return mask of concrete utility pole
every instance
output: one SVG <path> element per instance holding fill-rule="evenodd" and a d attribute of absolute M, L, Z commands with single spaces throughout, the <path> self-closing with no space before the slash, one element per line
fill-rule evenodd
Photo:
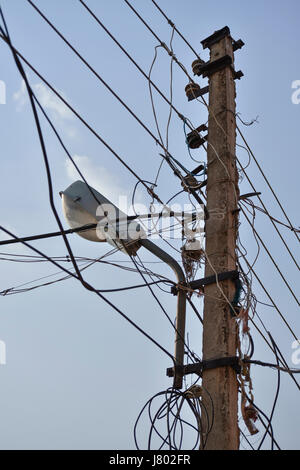
<path fill-rule="evenodd" d="M 234 50 L 239 48 L 244 44 L 240 40 L 236 42 L 231 39 L 229 27 L 226 27 L 201 42 L 204 48 L 208 47 L 210 51 L 210 66 L 207 73 L 201 73 L 209 78 L 209 112 L 207 150 L 207 208 L 210 216 L 206 223 L 206 258 L 205 277 L 237 269 L 237 262 L 235 253 L 238 225 L 237 202 L 239 195 L 235 153 L 236 144 L 235 91 L 235 78 L 240 78 L 241 72 L 235 72 L 233 67 L 234 59 Z M 211 423 L 213 419 L 213 426 L 207 438 L 205 450 L 237 450 L 239 446 L 238 407 L 238 386 L 236 373 L 231 366 L 227 366 L 203 370 L 203 395 Z M 237 291 L 233 280 L 229 279 L 205 286 L 203 329 L 203 361 L 237 355 L 237 333 L 236 322 L 224 294 L 231 303 Z M 213 402 L 213 418 L 211 407 L 205 389 L 210 394 Z M 220 291 L 218 284 L 225 294 Z"/>

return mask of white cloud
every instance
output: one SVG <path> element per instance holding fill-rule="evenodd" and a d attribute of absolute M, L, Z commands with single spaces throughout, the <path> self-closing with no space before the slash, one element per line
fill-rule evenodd
<path fill-rule="evenodd" d="M 59 118 L 62 120 L 74 120 L 74 115 L 64 103 L 45 85 L 42 83 L 35 83 L 32 87 L 37 97 L 41 104 L 46 110 L 50 110 L 55 118 Z M 22 80 L 19 90 L 13 94 L 13 98 L 17 105 L 17 111 L 21 111 L 28 101 L 28 95 L 25 82 L 26 81 Z M 60 93 L 64 99 L 65 97 L 64 93 L 60 92 Z"/>
<path fill-rule="evenodd" d="M 72 120 L 74 117 L 73 113 L 67 107 L 51 90 L 49 90 L 47 86 L 42 83 L 39 83 L 32 86 L 36 94 L 38 99 L 43 107 L 52 111 L 56 117 L 63 119 Z M 63 93 L 59 93 L 64 97 Z"/>
<path fill-rule="evenodd" d="M 17 111 L 22 111 L 20 110 L 24 107 L 28 100 L 28 96 L 25 82 L 23 79 L 21 82 L 20 89 L 13 94 L 13 100 L 17 102 Z"/>
<path fill-rule="evenodd" d="M 96 164 L 87 156 L 74 155 L 72 158 L 82 173 L 89 185 L 97 190 L 112 202 L 126 212 L 125 207 L 121 207 L 122 199 L 120 201 L 120 197 L 126 197 L 129 207 L 131 203 L 131 188 L 125 188 L 120 182 L 116 175 L 105 168 Z M 73 182 L 81 178 L 76 169 L 70 160 L 67 158 L 65 163 L 67 175 L 71 182 Z"/>

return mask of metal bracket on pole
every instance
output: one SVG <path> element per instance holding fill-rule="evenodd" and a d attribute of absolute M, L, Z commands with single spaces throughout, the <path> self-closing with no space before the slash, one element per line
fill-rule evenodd
<path fill-rule="evenodd" d="M 198 76 L 202 75 L 203 77 L 204 78 L 209 76 L 213 73 L 222 69 L 228 66 L 232 65 L 233 61 L 231 56 L 229 55 L 224 55 L 224 56 L 211 62 L 211 61 L 207 62 L 203 64 L 199 64 L 197 60 L 192 63 L 193 74 Z"/>
<path fill-rule="evenodd" d="M 189 83 L 185 88 L 186 95 L 188 99 L 188 101 L 191 101 L 199 97 L 204 95 L 209 92 L 209 86 L 204 87 L 202 88 L 196 83 Z"/>
<path fill-rule="evenodd" d="M 246 44 L 240 39 L 236 41 L 234 39 L 233 42 L 233 50 L 235 53 L 235 51 L 240 49 Z"/>
<path fill-rule="evenodd" d="M 211 35 L 205 39 L 201 41 L 201 43 L 203 47 L 203 49 L 209 48 L 214 44 L 218 42 L 227 36 L 230 36 L 230 30 L 228 26 L 225 26 L 225 27 L 217 31 L 216 31 Z M 242 48 L 245 44 L 241 39 L 237 40 L 232 39 L 233 47 L 233 51 L 235 51 Z"/>
<path fill-rule="evenodd" d="M 174 373 L 182 375 L 186 375 L 195 373 L 201 377 L 203 370 L 213 369 L 215 368 L 222 367 L 231 366 L 238 375 L 241 371 L 240 361 L 239 357 L 233 356 L 229 356 L 231 357 L 226 357 L 214 359 L 206 360 L 192 364 L 188 364 L 184 366 L 176 366 L 174 371 L 174 367 L 167 369 L 166 374 L 169 377 L 174 377 Z"/>
<path fill-rule="evenodd" d="M 239 272 L 235 270 L 234 271 L 230 271 L 219 273 L 216 275 L 214 275 L 199 279 L 200 280 L 195 280 L 189 283 L 186 283 L 182 286 L 187 287 L 188 287 L 192 289 L 198 289 L 203 287 L 206 285 L 230 279 L 236 282 L 239 278 Z M 172 286 L 171 291 L 172 295 L 177 295 L 178 290 L 178 286 Z"/>
<path fill-rule="evenodd" d="M 228 26 L 225 26 L 225 27 L 221 29 L 214 32 L 214 33 L 203 40 L 201 42 L 203 49 L 209 48 L 210 47 L 214 44 L 218 42 L 227 36 L 230 36 L 230 30 Z"/>
<path fill-rule="evenodd" d="M 206 170 L 205 165 L 201 164 L 199 165 L 193 170 L 191 172 L 192 175 L 198 175 L 200 171 Z"/>
<path fill-rule="evenodd" d="M 250 193 L 247 193 L 239 196 L 239 200 L 243 200 L 248 198 L 256 196 L 259 196 L 263 193 L 259 192 L 254 192 Z"/>
<path fill-rule="evenodd" d="M 233 64 L 233 58 L 229 55 L 225 55 L 215 60 L 204 63 L 202 62 L 204 61 L 196 60 L 192 63 L 192 69 L 194 74 L 199 76 L 208 77 L 212 74 L 230 65 L 233 75 L 233 79 L 240 79 L 244 75 L 242 71 L 235 71 Z M 201 42 L 203 49 L 209 48 L 220 41 L 227 36 L 230 36 L 230 30 L 228 26 L 227 26 L 215 32 Z M 236 41 L 231 38 L 233 47 L 233 51 L 240 49 L 244 46 L 244 42 L 240 39 Z M 193 90 L 189 93 L 192 94 Z"/>
<path fill-rule="evenodd" d="M 210 77 L 214 73 L 228 66 L 231 68 L 233 75 L 233 79 L 240 79 L 244 75 L 242 71 L 235 71 L 232 58 L 228 55 L 224 55 L 224 56 L 211 62 L 207 62 L 203 64 L 199 64 L 199 61 L 195 60 L 192 64 L 193 73 L 198 76 L 202 75 L 204 77 Z"/>
<path fill-rule="evenodd" d="M 198 148 L 206 142 L 208 136 L 206 135 L 202 137 L 199 132 L 204 132 L 208 130 L 207 125 L 203 124 L 198 127 L 186 135 L 186 142 L 189 148 L 194 149 Z"/>

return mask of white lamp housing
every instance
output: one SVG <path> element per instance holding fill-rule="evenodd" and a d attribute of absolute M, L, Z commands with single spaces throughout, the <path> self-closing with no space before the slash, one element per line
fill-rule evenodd
<path fill-rule="evenodd" d="M 146 238 L 146 234 L 137 222 L 133 220 L 128 220 L 128 216 L 104 196 L 96 190 L 82 181 L 76 181 L 69 186 L 65 191 L 61 192 L 63 212 L 66 220 L 71 229 L 90 224 L 97 224 L 96 228 L 85 230 L 81 232 L 77 232 L 79 236 L 91 241 L 100 242 L 108 242 L 113 246 L 130 255 L 134 255 L 140 246 L 139 239 Z"/>

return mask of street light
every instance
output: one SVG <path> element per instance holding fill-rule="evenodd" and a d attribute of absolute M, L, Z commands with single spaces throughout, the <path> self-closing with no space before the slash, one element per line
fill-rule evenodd
<path fill-rule="evenodd" d="M 139 248 L 142 246 L 168 265 L 174 272 L 176 276 L 178 284 L 185 284 L 185 276 L 183 270 L 174 258 L 146 238 L 146 233 L 136 221 L 128 218 L 128 215 L 123 212 L 106 198 L 92 187 L 81 181 L 76 181 L 69 186 L 66 190 L 61 192 L 63 211 L 67 222 L 72 229 L 89 224 L 95 224 L 95 227 L 81 232 L 77 232 L 79 236 L 91 241 L 98 242 L 107 242 L 130 256 L 134 256 Z M 174 358 L 175 362 L 174 388 L 178 389 L 182 388 L 182 371 L 184 362 L 184 349 L 186 306 L 186 294 L 185 290 L 178 288 L 177 294 L 176 332 L 175 337 L 175 354 Z"/>

